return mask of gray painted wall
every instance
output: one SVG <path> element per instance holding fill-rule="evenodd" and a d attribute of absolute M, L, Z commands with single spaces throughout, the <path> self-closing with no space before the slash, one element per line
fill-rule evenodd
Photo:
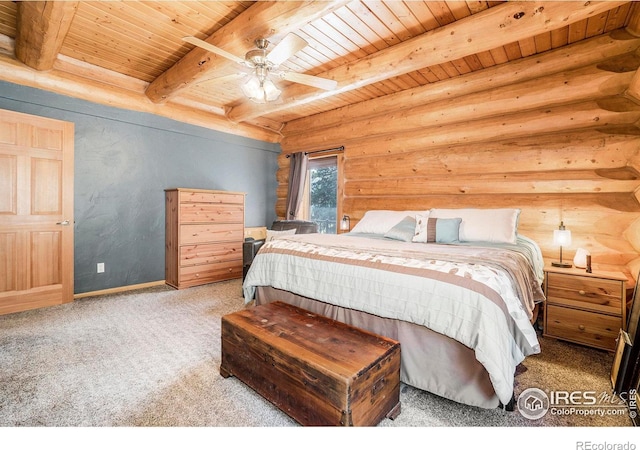
<path fill-rule="evenodd" d="M 75 177 L 74 186 L 75 236 L 74 246 L 75 293 L 79 293 L 156 281 L 164 279 L 164 189 L 178 187 L 227 190 L 247 193 L 245 226 L 264 226 L 272 223 L 275 218 L 277 156 L 280 152 L 279 145 L 236 136 L 182 123 L 150 114 L 131 112 L 0 81 L 0 108 L 72 122 L 75 126 Z M 101 262 L 105 264 L 105 273 L 97 274 L 96 265 Z"/>

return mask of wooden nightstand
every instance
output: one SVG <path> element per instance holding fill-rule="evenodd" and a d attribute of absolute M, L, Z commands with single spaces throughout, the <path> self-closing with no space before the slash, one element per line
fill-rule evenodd
<path fill-rule="evenodd" d="M 544 321 L 544 336 L 556 338 L 615 352 L 619 330 L 626 325 L 626 276 L 618 272 L 598 272 L 588 273 L 583 269 L 570 268 L 566 269 L 549 266 L 544 268 L 545 276 L 544 287 L 546 298 Z"/>

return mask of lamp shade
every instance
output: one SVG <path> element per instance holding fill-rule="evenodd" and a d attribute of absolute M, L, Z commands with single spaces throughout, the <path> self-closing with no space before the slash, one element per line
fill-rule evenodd
<path fill-rule="evenodd" d="M 252 99 L 261 96 L 261 90 L 260 81 L 257 77 L 253 76 L 242 86 L 243 93 L 248 97 Z"/>
<path fill-rule="evenodd" d="M 567 246 L 571 245 L 572 239 L 570 230 L 562 229 L 557 229 L 559 230 L 554 230 L 554 234 L 553 239 L 554 245 L 563 246 Z"/>
<path fill-rule="evenodd" d="M 270 79 L 266 79 L 263 83 L 264 98 L 267 102 L 274 101 L 278 98 L 281 92 Z"/>
<path fill-rule="evenodd" d="M 264 103 L 276 100 L 280 96 L 281 92 L 269 78 L 265 78 L 261 81 L 257 76 L 252 76 L 242 87 L 244 94 L 253 101 L 257 103 Z"/>
<path fill-rule="evenodd" d="M 559 267 L 567 268 L 572 267 L 570 263 L 563 262 L 562 257 L 562 250 L 563 246 L 571 245 L 571 231 L 566 229 L 562 221 L 558 229 L 554 230 L 553 241 L 554 245 L 560 246 L 560 262 L 552 262 L 552 266 Z"/>

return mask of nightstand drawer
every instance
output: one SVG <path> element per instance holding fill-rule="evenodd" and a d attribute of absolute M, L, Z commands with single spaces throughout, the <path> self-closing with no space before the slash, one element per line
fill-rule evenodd
<path fill-rule="evenodd" d="M 557 273 L 547 273 L 547 303 L 565 305 L 605 313 L 621 315 L 624 282 L 616 280 Z"/>
<path fill-rule="evenodd" d="M 546 316 L 545 336 L 559 338 L 608 350 L 614 350 L 616 346 L 616 339 L 620 330 L 622 325 L 622 321 L 620 317 L 612 316 L 547 304 L 545 311 Z"/>

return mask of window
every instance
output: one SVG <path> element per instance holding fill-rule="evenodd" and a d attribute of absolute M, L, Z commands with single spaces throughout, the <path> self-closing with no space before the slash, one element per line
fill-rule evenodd
<path fill-rule="evenodd" d="M 318 224 L 318 232 L 334 234 L 337 232 L 337 222 L 338 163 L 338 158 L 335 156 L 318 157 L 309 159 L 303 203 L 302 204 L 299 211 L 299 218 L 312 221 Z"/>

